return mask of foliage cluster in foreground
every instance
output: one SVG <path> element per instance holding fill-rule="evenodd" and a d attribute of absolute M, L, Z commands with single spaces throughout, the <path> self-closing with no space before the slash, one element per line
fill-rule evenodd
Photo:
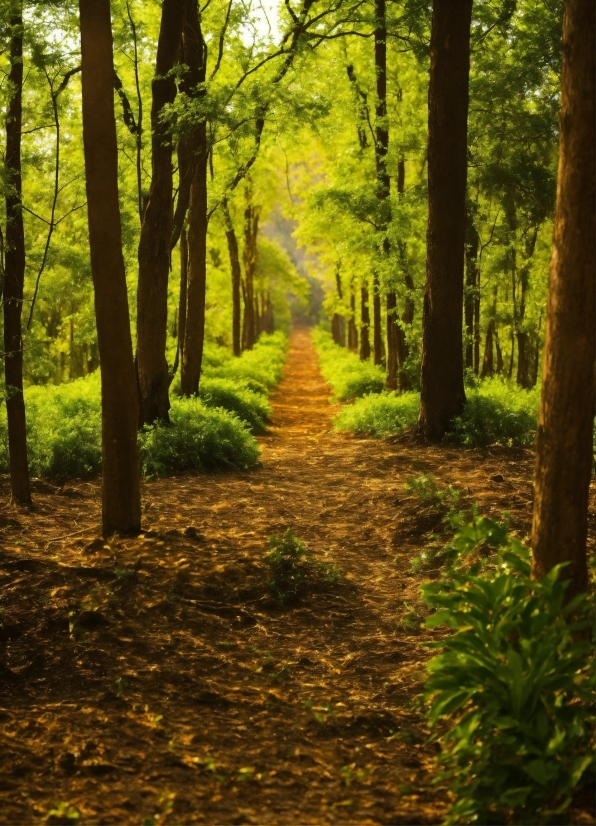
<path fill-rule="evenodd" d="M 433 645 L 442 651 L 430 661 L 426 690 L 429 720 L 442 749 L 440 782 L 448 782 L 456 797 L 446 823 L 558 823 L 578 787 L 594 780 L 594 709 L 596 701 L 596 678 L 592 663 L 593 643 L 586 638 L 593 626 L 592 607 L 584 594 L 565 604 L 564 566 L 557 566 L 539 582 L 530 578 L 530 550 L 508 535 L 503 527 L 485 518 L 476 517 L 471 524 L 460 529 L 452 543 L 457 554 L 449 570 L 439 581 L 423 586 L 424 601 L 436 611 L 426 620 L 429 628 L 444 624 L 455 633 Z"/>
<path fill-rule="evenodd" d="M 339 578 L 339 570 L 333 563 L 320 561 L 316 558 L 303 541 L 292 534 L 291 530 L 287 530 L 282 537 L 272 536 L 269 541 L 271 549 L 265 556 L 265 563 L 269 566 L 270 576 L 267 585 L 273 595 L 282 606 L 287 600 L 298 598 L 319 582 L 336 582 Z"/>
<path fill-rule="evenodd" d="M 267 392 L 280 378 L 286 356 L 287 340 L 282 333 L 263 335 L 255 347 L 237 359 L 232 359 L 224 348 L 213 348 L 209 351 L 198 399 L 184 399 L 173 394 L 169 426 L 158 425 L 144 429 L 138 436 L 142 472 L 148 476 L 162 475 L 188 469 L 206 470 L 245 469 L 258 463 L 259 449 L 252 433 L 265 433 L 270 414 Z M 73 478 L 87 478 L 101 473 L 101 420 L 99 371 L 91 375 L 66 384 L 30 387 L 25 392 L 27 409 L 29 460 L 32 475 L 57 481 Z M 0 473 L 8 470 L 6 412 L 4 404 L 0 409 Z"/>

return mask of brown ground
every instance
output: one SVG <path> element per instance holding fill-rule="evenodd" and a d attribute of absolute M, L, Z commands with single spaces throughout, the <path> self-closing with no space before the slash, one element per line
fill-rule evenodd
<path fill-rule="evenodd" d="M 484 513 L 496 515 L 507 509 L 520 536 L 528 532 L 532 494 L 530 452 L 506 450 L 472 451 L 418 445 L 407 440 L 388 443 L 353 438 L 330 431 L 329 390 L 321 378 L 307 330 L 294 332 L 288 365 L 274 401 L 273 434 L 262 439 L 263 466 L 253 472 L 180 476 L 144 485 L 144 537 L 102 543 L 97 537 L 99 520 L 98 483 L 74 482 L 60 489 L 38 482 L 33 513 L 10 509 L 6 479 L 0 484 L 0 579 L 5 669 L 0 671 L 0 823 L 40 823 L 51 809 L 66 802 L 80 811 L 79 823 L 206 824 L 423 824 L 440 822 L 447 802 L 445 791 L 431 786 L 432 747 L 425 745 L 426 731 L 415 704 L 428 654 L 422 643 L 432 635 L 420 629 L 419 584 L 429 573 L 411 573 L 411 561 L 441 528 L 440 519 L 403 490 L 407 478 L 424 472 L 461 489 L 465 503 L 477 502 Z M 268 595 L 263 557 L 269 536 L 290 528 L 319 555 L 333 557 L 346 579 L 309 595 L 297 605 L 279 609 Z M 75 822 L 55 815 L 49 822 Z"/>

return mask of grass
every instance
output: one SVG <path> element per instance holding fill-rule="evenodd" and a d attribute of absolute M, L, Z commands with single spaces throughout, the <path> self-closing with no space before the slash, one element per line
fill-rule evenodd
<path fill-rule="evenodd" d="M 281 377 L 287 349 L 287 339 L 282 333 L 269 336 L 262 336 L 253 350 L 235 360 L 224 347 L 209 346 L 206 351 L 205 368 L 198 399 L 182 399 L 171 393 L 171 425 L 146 428 L 139 436 L 141 469 L 145 476 L 161 476 L 188 469 L 209 471 L 250 468 L 259 461 L 259 448 L 252 434 L 265 433 L 271 410 L 266 395 Z M 61 482 L 69 478 L 90 478 L 101 473 L 100 377 L 98 372 L 59 386 L 52 385 L 29 387 L 25 392 L 27 416 L 29 463 L 32 476 Z M 6 410 L 4 404 L 0 408 L 0 473 L 8 472 Z"/>
<path fill-rule="evenodd" d="M 369 361 L 362 361 L 357 355 L 334 343 L 329 333 L 317 328 L 313 332 L 313 340 L 319 359 L 321 371 L 325 379 L 332 387 L 334 401 L 348 401 L 365 396 L 372 393 L 379 393 L 383 390 L 385 382 L 384 370 L 379 366 L 374 365 Z"/>

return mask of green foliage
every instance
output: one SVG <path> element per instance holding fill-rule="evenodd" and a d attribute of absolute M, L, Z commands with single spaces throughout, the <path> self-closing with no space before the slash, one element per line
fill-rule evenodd
<path fill-rule="evenodd" d="M 364 396 L 371 393 L 379 393 L 383 390 L 385 379 L 383 369 L 368 362 L 361 361 L 357 355 L 335 344 L 329 333 L 317 328 L 313 333 L 313 339 L 318 354 L 322 374 L 333 390 L 334 400 L 345 401 Z"/>
<path fill-rule="evenodd" d="M 408 477 L 405 487 L 406 491 L 409 495 L 416 496 L 434 509 L 441 511 L 453 507 L 460 497 L 460 493 L 457 489 L 450 485 L 446 487 L 442 488 L 438 485 L 434 477 L 429 474 L 421 474 L 416 477 Z"/>
<path fill-rule="evenodd" d="M 247 425 L 234 414 L 218 408 L 214 409 L 205 406 L 198 398 L 173 400 L 170 413 L 171 425 L 157 425 L 147 428 L 139 436 L 139 447 L 142 471 L 145 476 L 163 476 L 170 473 L 192 469 L 209 471 L 231 469 L 246 469 L 257 464 L 259 456 L 259 448 Z"/>
<path fill-rule="evenodd" d="M 211 408 L 222 408 L 237 415 L 243 421 L 247 423 L 254 434 L 263 434 L 268 432 L 266 425 L 271 415 L 271 408 L 266 399 L 260 394 L 229 379 L 219 378 L 203 378 L 200 383 L 199 396 L 204 405 Z"/>
<path fill-rule="evenodd" d="M 339 579 L 339 570 L 333 563 L 318 561 L 303 541 L 294 536 L 290 529 L 282 537 L 272 536 L 269 541 L 272 550 L 265 555 L 265 562 L 269 566 L 271 577 L 267 584 L 271 592 L 282 606 L 288 599 L 297 599 L 306 592 L 309 586 L 321 581 L 334 582 Z"/>
<path fill-rule="evenodd" d="M 206 366 L 205 375 L 211 378 L 221 378 L 228 379 L 236 383 L 240 382 L 249 389 L 255 392 L 270 392 L 281 379 L 287 351 L 288 343 L 287 338 L 282 332 L 278 331 L 272 334 L 262 334 L 252 350 L 245 351 L 239 358 L 229 360 L 224 363 L 214 367 Z"/>
<path fill-rule="evenodd" d="M 440 782 L 448 781 L 457 798 L 450 810 L 446 823 L 561 823 L 561 814 L 569 805 L 573 792 L 589 781 L 594 769 L 593 733 L 596 680 L 590 658 L 594 645 L 586 639 L 593 611 L 584 594 L 565 605 L 564 566 L 558 566 L 539 582 L 530 578 L 530 551 L 499 525 L 485 518 L 478 518 L 458 532 L 453 543 L 459 557 L 447 577 L 423 587 L 424 601 L 436 611 L 426 622 L 432 628 L 445 623 L 455 634 L 432 645 L 442 651 L 429 662 L 426 689 L 429 720 L 442 747 Z"/>
<path fill-rule="evenodd" d="M 540 400 L 540 387 L 537 386 L 531 390 L 525 390 L 516 385 L 495 378 L 481 381 L 476 388 L 467 392 L 467 402 L 462 416 L 455 419 L 447 439 L 469 446 L 484 446 L 492 444 L 502 444 L 510 446 L 531 446 L 535 441 Z"/>
<path fill-rule="evenodd" d="M 372 394 L 356 400 L 353 404 L 345 407 L 340 412 L 334 419 L 334 425 L 337 430 L 351 432 L 361 435 L 376 438 L 384 438 L 398 434 L 414 426 L 418 418 L 419 404 L 419 394 L 412 392 L 405 393 L 399 396 L 391 392 L 384 392 L 377 395 Z"/>

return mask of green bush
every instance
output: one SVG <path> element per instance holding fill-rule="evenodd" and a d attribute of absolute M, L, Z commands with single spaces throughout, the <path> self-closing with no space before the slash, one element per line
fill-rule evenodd
<path fill-rule="evenodd" d="M 485 446 L 493 444 L 501 444 L 511 446 L 531 446 L 535 441 L 540 400 L 540 388 L 537 386 L 531 390 L 526 390 L 513 383 L 508 383 L 497 378 L 482 380 L 475 389 L 467 389 L 467 402 L 462 416 L 455 419 L 447 439 L 468 446 Z"/>
<path fill-rule="evenodd" d="M 503 527 L 485 518 L 478 518 L 460 530 L 453 543 L 458 556 L 448 575 L 440 581 L 423 586 L 424 600 L 437 612 L 426 620 L 428 628 L 445 624 L 456 633 L 433 646 L 443 651 L 429 662 L 426 692 L 430 725 L 436 729 L 441 747 L 439 783 L 447 781 L 456 797 L 445 822 L 451 824 L 562 823 L 562 814 L 581 785 L 591 782 L 594 768 L 593 734 L 596 679 L 590 658 L 594 645 L 585 639 L 586 629 L 591 628 L 591 607 L 584 594 L 565 605 L 564 566 L 558 566 L 539 582 L 530 578 L 530 551 L 506 533 Z"/>
<path fill-rule="evenodd" d="M 383 390 L 385 382 L 385 376 L 382 368 L 367 361 L 361 361 L 357 355 L 335 344 L 328 332 L 316 328 L 313 332 L 313 341 L 318 354 L 321 371 L 325 379 L 332 387 L 334 400 L 341 401 L 347 401 L 364 396 L 371 393 L 379 393 Z"/>
<path fill-rule="evenodd" d="M 270 420 L 271 408 L 266 399 L 259 393 L 253 391 L 229 379 L 206 377 L 201 380 L 199 390 L 199 397 L 205 406 L 211 408 L 222 408 L 237 415 L 243 421 L 247 423 L 254 434 L 261 434 L 268 433 L 266 423 Z"/>
<path fill-rule="evenodd" d="M 287 337 L 279 331 L 273 334 L 262 334 L 252 350 L 244 351 L 239 358 L 234 358 L 216 366 L 206 366 L 204 372 L 206 377 L 228 379 L 241 384 L 254 392 L 259 392 L 267 394 L 278 384 L 281 379 L 286 358 L 288 343 Z"/>
<path fill-rule="evenodd" d="M 332 563 L 318 561 L 307 547 L 305 543 L 293 535 L 291 531 L 287 530 L 283 537 L 273 536 L 268 540 L 272 550 L 265 555 L 265 563 L 269 566 L 271 577 L 266 584 L 277 600 L 283 605 L 286 600 L 300 597 L 313 583 L 322 581 L 333 582 L 339 580 L 339 569 Z"/>
<path fill-rule="evenodd" d="M 348 431 L 360 435 L 378 438 L 384 438 L 396 435 L 414 426 L 417 420 L 419 407 L 419 394 L 412 392 L 397 395 L 392 392 L 384 392 L 376 395 L 372 394 L 356 400 L 350 405 L 344 407 L 334 419 L 335 430 Z"/>
<path fill-rule="evenodd" d="M 224 410 L 206 407 L 198 398 L 174 400 L 170 411 L 171 425 L 156 425 L 145 429 L 139 436 L 139 446 L 142 472 L 146 476 L 160 476 L 189 469 L 206 470 L 245 469 L 258 464 L 259 448 L 247 425 L 234 414 Z"/>

